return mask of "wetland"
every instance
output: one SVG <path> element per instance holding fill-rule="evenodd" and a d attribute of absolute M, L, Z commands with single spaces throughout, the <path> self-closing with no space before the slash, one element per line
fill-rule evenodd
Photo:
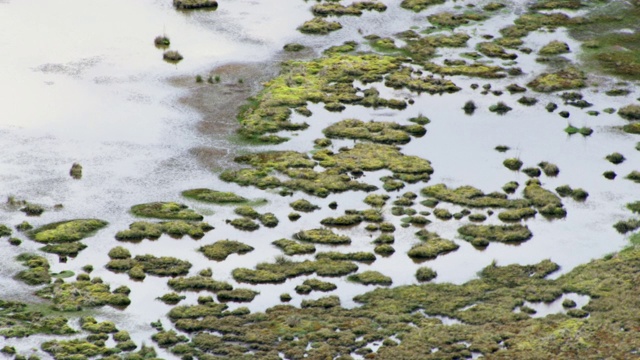
<path fill-rule="evenodd" d="M 445 0 L 322 1 L 231 1 L 189 0 L 93 3 L 0 0 L 0 43 L 11 56 L 1 58 L 0 137 L 5 145 L 0 162 L 0 345 L 0 358 L 31 359 L 454 359 L 635 358 L 639 354 L 640 195 L 640 4 L 636 1 L 521 1 L 477 2 Z"/>

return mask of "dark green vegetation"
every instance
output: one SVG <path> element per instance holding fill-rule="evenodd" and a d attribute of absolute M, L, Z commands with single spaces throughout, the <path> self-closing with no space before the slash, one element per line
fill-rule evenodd
<path fill-rule="evenodd" d="M 350 281 L 359 283 L 365 285 L 379 285 L 388 286 L 392 284 L 392 281 L 390 277 L 384 275 L 379 272 L 375 271 L 365 271 L 360 273 L 359 273 L 348 276 L 347 279 Z"/>
<path fill-rule="evenodd" d="M 249 201 L 245 198 L 235 194 L 231 192 L 224 192 L 211 189 L 200 188 L 198 189 L 194 189 L 183 191 L 182 195 L 189 198 L 205 202 L 220 204 L 234 203 L 244 203 Z"/>
<path fill-rule="evenodd" d="M 95 219 L 78 219 L 74 220 L 71 220 L 53 223 L 39 227 L 29 232 L 28 234 L 30 238 L 38 242 L 47 244 L 54 243 L 65 243 L 79 241 L 94 234 L 97 230 L 101 229 L 107 225 L 107 222 Z"/>
<path fill-rule="evenodd" d="M 485 194 L 480 190 L 471 186 L 464 186 L 454 189 L 450 189 L 444 184 L 438 184 L 421 189 L 421 195 L 434 198 L 438 200 L 448 202 L 459 205 L 477 208 L 493 207 L 508 208 L 520 208 L 529 206 L 530 202 L 523 199 L 516 199 L 512 200 L 506 198 L 505 194 L 496 192 L 488 194 Z"/>
<path fill-rule="evenodd" d="M 416 279 L 420 282 L 427 282 L 437 277 L 437 272 L 428 267 L 420 267 L 416 272 L 415 277 L 416 275 Z"/>
<path fill-rule="evenodd" d="M 314 19 L 307 21 L 300 26 L 299 29 L 302 33 L 311 34 L 327 34 L 334 31 L 340 30 L 343 26 L 338 22 L 328 21 L 320 17 L 315 17 Z"/>
<path fill-rule="evenodd" d="M 169 278 L 168 285 L 171 289 L 179 292 L 190 291 L 198 292 L 204 290 L 216 293 L 222 291 L 230 291 L 233 289 L 231 285 L 225 282 L 216 281 L 209 276 L 198 275 L 191 277 L 178 277 L 170 279 Z"/>
<path fill-rule="evenodd" d="M 279 239 L 271 243 L 281 249 L 285 254 L 290 256 L 295 255 L 310 254 L 315 252 L 317 250 L 313 244 L 307 244 L 298 242 L 293 240 L 285 239 Z"/>
<path fill-rule="evenodd" d="M 240 242 L 231 240 L 221 240 L 210 245 L 206 245 L 199 248 L 199 251 L 203 253 L 207 258 L 212 260 L 221 261 L 225 260 L 229 255 L 234 254 L 244 254 L 254 250 L 254 248 L 250 246 Z"/>
<path fill-rule="evenodd" d="M 562 218 L 566 216 L 566 211 L 563 207 L 563 205 L 559 197 L 554 194 L 550 191 L 541 187 L 537 182 L 532 181 L 524 188 L 524 197 L 529 200 L 534 207 L 536 207 L 539 213 L 548 218 Z"/>
<path fill-rule="evenodd" d="M 569 196 L 573 198 L 574 200 L 579 201 L 585 201 L 589 194 L 584 189 L 578 188 L 574 189 L 567 185 L 563 185 L 556 188 L 556 192 L 562 197 L 566 197 Z"/>
<path fill-rule="evenodd" d="M 321 244 L 340 245 L 350 244 L 351 240 L 348 236 L 335 234 L 335 233 L 328 229 L 318 228 L 319 229 L 303 230 L 299 232 L 294 235 L 295 238 L 302 241 Z"/>
<path fill-rule="evenodd" d="M 51 283 L 51 276 L 49 272 L 50 266 L 46 258 L 33 254 L 25 253 L 18 256 L 16 259 L 29 269 L 20 271 L 16 276 L 17 279 L 29 285 L 39 285 Z"/>
<path fill-rule="evenodd" d="M 155 202 L 136 205 L 131 208 L 132 213 L 137 216 L 173 220 L 178 220 L 199 221 L 203 219 L 203 216 L 188 208 L 186 205 L 173 202 Z"/>
<path fill-rule="evenodd" d="M 337 261 L 324 259 L 313 261 L 308 260 L 300 262 L 289 260 L 283 257 L 278 257 L 275 263 L 261 263 L 256 266 L 255 270 L 244 268 L 237 268 L 232 271 L 233 278 L 238 282 L 254 284 L 279 283 L 283 282 L 288 278 L 292 278 L 304 275 L 309 275 L 314 273 L 319 276 L 331 276 L 331 277 L 348 275 L 358 270 L 358 266 L 352 262 L 346 261 Z"/>
<path fill-rule="evenodd" d="M 78 163 L 73 163 L 69 173 L 72 178 L 78 180 L 82 178 L 83 171 L 83 167 Z"/>
<path fill-rule="evenodd" d="M 341 16 L 346 15 L 357 16 L 361 15 L 363 10 L 374 10 L 380 12 L 385 11 L 387 7 L 382 2 L 364 1 L 359 2 L 355 2 L 348 6 L 344 6 L 338 3 L 330 2 L 326 2 L 317 4 L 312 7 L 312 13 L 317 16 Z"/>
<path fill-rule="evenodd" d="M 115 238 L 121 241 L 138 242 L 144 239 L 154 240 L 158 238 L 163 234 L 167 234 L 172 237 L 178 239 L 186 235 L 190 236 L 194 239 L 198 239 L 203 237 L 205 233 L 213 229 L 212 226 L 204 222 L 191 222 L 180 220 L 169 221 L 156 223 L 140 221 L 132 223 L 127 230 L 120 231 L 116 233 Z"/>
<path fill-rule="evenodd" d="M 551 73 L 545 73 L 540 75 L 526 85 L 537 92 L 553 92 L 561 90 L 569 90 L 582 88 L 586 86 L 585 79 L 585 74 L 581 71 L 574 67 L 570 67 Z"/>
<path fill-rule="evenodd" d="M 56 281 L 49 285 L 37 291 L 36 294 L 40 297 L 51 301 L 51 308 L 57 311 L 70 312 L 79 311 L 83 309 L 100 307 L 108 305 L 118 308 L 123 308 L 129 305 L 131 301 L 128 297 L 129 291 L 128 287 L 121 287 L 111 290 L 108 284 L 103 283 L 101 279 L 96 277 L 92 279 L 86 274 L 77 275 L 76 281 L 72 282 L 64 282 Z"/>
<path fill-rule="evenodd" d="M 303 199 L 299 199 L 289 204 L 294 210 L 302 212 L 311 212 L 320 209 L 320 207 L 316 205 L 313 204 L 307 200 Z"/>
<path fill-rule="evenodd" d="M 67 324 L 67 317 L 56 315 L 46 314 L 34 306 L 19 302 L 0 300 L 0 336 L 7 338 L 20 338 L 32 335 L 39 334 L 68 335 L 74 334 L 77 332 Z M 10 348 L 6 345 L 1 351 L 6 354 L 10 354 Z"/>
<path fill-rule="evenodd" d="M 172 63 L 176 63 L 182 60 L 183 56 L 177 51 L 173 50 L 170 50 L 163 53 L 163 59 L 168 62 Z"/>

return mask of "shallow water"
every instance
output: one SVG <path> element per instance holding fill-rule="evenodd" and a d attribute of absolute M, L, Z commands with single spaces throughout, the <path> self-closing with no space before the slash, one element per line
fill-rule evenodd
<path fill-rule="evenodd" d="M 299 296 L 293 289 L 310 276 L 297 277 L 279 285 L 239 285 L 230 277 L 233 268 L 254 266 L 282 254 L 270 242 L 319 225 L 321 219 L 342 214 L 345 209 L 366 209 L 363 192 L 349 192 L 321 199 L 298 193 L 291 197 L 221 182 L 211 170 L 230 165 L 214 158 L 208 168 L 191 150 L 198 147 L 225 149 L 229 156 L 254 149 L 213 134 L 197 131 L 204 115 L 180 99 L 197 92 L 193 78 L 227 63 L 250 63 L 267 71 L 283 58 L 281 45 L 294 41 L 310 46 L 314 51 L 300 55 L 311 57 L 325 47 L 374 33 L 385 37 L 406 29 L 408 23 L 426 27 L 425 15 L 453 7 L 447 3 L 416 15 L 396 7 L 399 1 L 388 1 L 389 11 L 339 19 L 345 28 L 327 36 L 303 36 L 294 29 L 310 16 L 308 3 L 234 1 L 207 12 L 176 12 L 168 1 L 87 3 L 79 0 L 51 2 L 33 1 L 0 1 L 0 45 L 9 55 L 0 58 L 1 105 L 0 140 L 4 145 L 0 161 L 0 196 L 12 196 L 45 206 L 48 211 L 38 218 L 28 218 L 19 211 L 0 210 L 0 223 L 14 225 L 26 220 L 36 226 L 65 219 L 94 217 L 110 221 L 110 226 L 82 242 L 90 246 L 64 265 L 48 254 L 53 273 L 68 269 L 78 272 L 86 264 L 94 264 L 93 276 L 99 276 L 114 287 L 130 285 L 132 304 L 123 311 L 107 308 L 95 310 L 97 320 L 109 319 L 130 332 L 135 343 L 151 343 L 149 322 L 161 319 L 167 328 L 170 324 L 165 315 L 171 307 L 153 299 L 169 291 L 165 278 L 149 276 L 142 282 L 131 283 L 126 274 L 115 274 L 104 269 L 109 248 L 124 245 L 135 255 L 175 256 L 193 263 L 190 275 L 212 267 L 214 278 L 261 293 L 249 304 L 228 304 L 231 309 L 244 306 L 258 312 L 278 303 L 280 293 L 291 293 L 293 306 L 328 294 L 319 292 Z M 508 157 L 520 157 L 527 168 L 545 160 L 560 166 L 558 178 L 540 177 L 544 187 L 551 190 L 563 184 L 586 189 L 590 195 L 584 204 L 563 198 L 568 218 L 550 221 L 539 216 L 525 221 L 535 236 L 519 246 L 494 243 L 481 252 L 457 236 L 457 228 L 469 220 L 434 221 L 427 228 L 461 245 L 458 250 L 418 265 L 405 254 L 419 240 L 413 235 L 419 227 L 400 228 L 400 218 L 390 215 L 393 193 L 384 214 L 396 224 L 394 256 L 378 258 L 373 264 L 358 263 L 359 271 L 377 270 L 393 278 L 393 286 L 417 283 L 414 275 L 417 267 L 428 266 L 439 272 L 435 282 L 464 283 L 495 259 L 500 266 L 513 263 L 532 264 L 548 258 L 562 266 L 556 277 L 583 263 L 624 247 L 626 239 L 612 228 L 613 223 L 631 216 L 623 204 L 635 200 L 637 184 L 622 178 L 639 164 L 640 155 L 634 148 L 636 139 L 616 128 L 626 123 L 617 115 L 588 116 L 585 110 L 621 107 L 640 95 L 637 91 L 625 97 L 607 97 L 602 93 L 613 84 L 602 78 L 598 88 L 581 91 L 595 107 L 583 110 L 562 105 L 559 96 L 535 94 L 540 103 L 528 108 L 515 102 L 522 94 L 484 95 L 468 86 L 473 83 L 490 83 L 498 90 L 513 82 L 523 85 L 546 68 L 531 55 L 518 53 L 517 65 L 528 71 L 522 77 L 493 80 L 453 77 L 462 92 L 444 95 L 418 94 L 374 84 L 385 98 L 412 98 L 416 102 L 404 111 L 349 106 L 340 114 L 327 112 L 321 105 L 309 105 L 314 115 L 310 120 L 294 114 L 293 121 L 307 121 L 311 126 L 284 144 L 258 148 L 312 150 L 311 143 L 329 123 L 346 118 L 401 122 L 420 113 L 430 117 L 426 135 L 401 147 L 404 153 L 430 159 L 435 171 L 429 184 L 445 183 L 450 187 L 473 185 L 486 192 L 497 191 L 509 180 L 525 184 L 528 176 L 506 169 L 501 162 Z M 131 205 L 147 202 L 179 200 L 205 215 L 205 220 L 216 228 L 200 240 L 169 238 L 123 245 L 112 237 L 136 219 L 127 212 Z M 251 233 L 235 230 L 223 220 L 235 218 L 232 206 L 215 206 L 180 198 L 181 190 L 200 187 L 222 189 L 255 199 L 267 198 L 269 204 L 255 208 L 260 212 L 273 212 L 280 220 L 280 226 Z M 16 232 L 24 241 L 19 248 L 0 242 L 5 259 L 0 267 L 0 291 L 1 297 L 36 302 L 32 289 L 11 279 L 23 267 L 10 259 L 40 246 Z M 196 249 L 221 239 L 236 239 L 256 248 L 246 255 L 231 255 L 223 262 L 209 261 Z M 374 251 L 371 242 L 376 236 L 360 227 L 334 230 L 352 237 L 352 245 L 335 247 L 316 245 L 317 251 Z M 322 278 L 337 284 L 343 307 L 358 306 L 351 298 L 376 287 L 350 283 L 344 278 Z M 185 59 L 176 65 L 165 63 L 152 38 L 165 32 Z M 505 10 L 476 28 L 467 25 L 456 30 L 492 34 L 516 17 Z M 323 208 L 292 223 L 287 218 L 289 201 L 305 198 Z M 560 29 L 554 33 L 532 33 L 525 41 L 535 50 L 552 39 L 567 41 L 573 51 L 580 45 Z M 586 124 L 596 130 L 591 137 L 569 136 L 562 131 L 568 122 L 579 127 Z M 6 340 L 22 349 L 35 348 L 46 337 L 32 337 L 27 340 Z M 502 117 L 488 111 L 489 106 L 503 100 L 514 109 Z M 84 166 L 83 180 L 72 180 L 67 174 L 73 161 Z M 366 174 L 361 180 L 381 187 L 380 177 L 391 174 L 385 170 Z M 628 160 L 617 166 L 603 158 L 617 150 Z M 465 115 L 460 107 L 472 98 L 478 106 L 474 116 Z M 236 84 L 242 73 L 229 71 L 222 83 Z M 606 180 L 601 173 L 613 169 L 620 175 L 615 181 Z M 440 49 L 444 59 L 468 49 Z M 562 106 L 553 114 L 543 109 L 550 100 Z M 190 292 L 181 304 L 195 304 L 198 294 Z M 417 192 L 426 185 L 420 182 L 400 190 Z M 499 143 L 513 148 L 505 154 L 492 150 Z M 352 145 L 354 141 L 334 141 L 333 149 Z M 572 112 L 568 121 L 556 115 L 561 109 Z M 217 119 L 233 128 L 236 119 Z M 336 199 L 340 206 L 332 211 L 327 205 Z M 294 257 L 295 261 L 314 258 L 313 254 Z M 462 207 L 442 204 L 443 208 L 459 211 Z M 64 203 L 63 210 L 53 211 L 53 204 Z M 495 214 L 486 223 L 499 223 Z M 575 61 L 576 51 L 565 56 Z M 431 210 L 416 204 L 417 211 Z"/>

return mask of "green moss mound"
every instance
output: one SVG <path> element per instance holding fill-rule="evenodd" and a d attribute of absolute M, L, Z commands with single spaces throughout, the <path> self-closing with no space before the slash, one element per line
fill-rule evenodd
<path fill-rule="evenodd" d="M 586 86 L 585 80 L 586 76 L 582 71 L 574 67 L 570 67 L 551 73 L 545 73 L 540 75 L 526 85 L 537 92 L 553 92 L 563 90 L 579 89 Z"/>
<path fill-rule="evenodd" d="M 306 244 L 298 242 L 293 240 L 285 239 L 280 239 L 271 243 L 281 249 L 285 254 L 290 256 L 294 255 L 298 255 L 309 254 L 315 253 L 316 249 L 313 244 Z"/>
<path fill-rule="evenodd" d="M 434 259 L 438 256 L 444 254 L 457 250 L 460 247 L 453 241 L 441 238 L 437 233 L 429 232 L 423 229 L 417 232 L 416 235 L 422 242 L 413 246 L 408 252 L 407 254 L 411 259 L 422 260 Z"/>
<path fill-rule="evenodd" d="M 248 202 L 248 199 L 230 192 L 224 192 L 211 189 L 201 188 L 197 188 L 199 189 L 194 189 L 183 191 L 182 194 L 185 197 L 205 202 L 219 204 L 231 204 L 244 203 Z"/>
<path fill-rule="evenodd" d="M 489 241 L 494 241 L 508 243 L 521 243 L 531 238 L 532 234 L 528 227 L 519 224 L 511 225 L 465 225 L 459 228 L 458 232 L 462 235 L 463 239 L 470 241 L 472 244 L 480 239 L 485 239 Z"/>
<path fill-rule="evenodd" d="M 225 282 L 217 281 L 209 277 L 198 275 L 199 276 L 187 277 L 178 277 L 170 279 L 169 278 L 168 285 L 172 290 L 180 292 L 187 291 L 200 291 L 204 290 L 212 292 L 227 291 L 232 290 L 232 286 Z"/>
<path fill-rule="evenodd" d="M 411 139 L 409 135 L 416 135 L 420 136 L 425 134 L 426 130 L 421 125 L 409 125 L 403 126 L 396 123 L 388 122 L 377 122 L 375 121 L 365 122 L 355 119 L 346 119 L 333 124 L 323 130 L 324 134 L 329 138 L 342 138 L 366 140 L 378 143 L 389 144 L 403 144 L 408 143 Z"/>
<path fill-rule="evenodd" d="M 206 222 L 193 222 L 181 220 L 175 220 L 157 223 L 141 221 L 132 223 L 127 230 L 120 231 L 116 233 L 115 238 L 120 241 L 138 242 L 145 239 L 154 240 L 158 238 L 163 234 L 167 234 L 172 237 L 179 239 L 186 235 L 194 239 L 201 239 L 206 233 L 214 228 Z"/>
<path fill-rule="evenodd" d="M 17 279 L 29 285 L 36 285 L 49 284 L 52 278 L 49 272 L 50 266 L 46 258 L 34 254 L 24 253 L 19 255 L 16 259 L 29 269 L 20 271 L 16 276 Z"/>
<path fill-rule="evenodd" d="M 50 243 L 64 243 L 78 241 L 83 239 L 92 235 L 97 231 L 105 227 L 108 223 L 105 221 L 94 219 L 76 219 L 52 223 L 39 227 L 29 232 L 28 233 L 29 237 L 38 242 L 47 244 Z"/>
<path fill-rule="evenodd" d="M 360 273 L 348 276 L 348 280 L 354 282 L 359 283 L 365 285 L 379 285 L 388 286 L 392 284 L 392 280 L 390 277 L 386 276 L 379 272 L 375 271 L 365 271 Z"/>
<path fill-rule="evenodd" d="M 225 260 L 228 256 L 235 253 L 241 255 L 250 252 L 254 250 L 254 248 L 250 246 L 240 242 L 233 240 L 221 240 L 210 245 L 206 245 L 199 248 L 198 251 L 202 252 L 207 258 L 212 260 L 221 261 Z"/>
<path fill-rule="evenodd" d="M 186 205 L 173 202 L 154 202 L 152 203 L 148 203 L 136 205 L 131 208 L 132 213 L 137 216 L 173 220 L 178 220 L 199 221 L 203 219 L 203 216 L 188 208 Z"/>
<path fill-rule="evenodd" d="M 454 189 L 450 189 L 444 184 L 438 184 L 421 189 L 421 195 L 447 202 L 463 206 L 478 208 L 494 207 L 505 208 L 519 208 L 526 207 L 530 205 L 529 201 L 521 199 L 510 200 L 503 194 L 495 193 L 485 194 L 480 190 L 471 186 L 462 186 Z"/>
<path fill-rule="evenodd" d="M 320 244 L 343 245 L 350 244 L 351 240 L 348 236 L 344 235 L 340 235 L 336 234 L 329 229 L 317 228 L 318 229 L 303 230 L 299 232 L 294 235 L 295 238 L 302 241 Z"/>

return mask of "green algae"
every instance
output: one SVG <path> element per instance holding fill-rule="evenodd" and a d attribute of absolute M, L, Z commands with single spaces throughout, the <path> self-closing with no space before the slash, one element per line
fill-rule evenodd
<path fill-rule="evenodd" d="M 120 241 L 138 242 L 146 239 L 153 240 L 157 239 L 163 234 L 167 234 L 174 238 L 182 238 L 185 234 L 194 239 L 201 239 L 206 233 L 214 228 L 206 222 L 189 222 L 182 220 L 169 221 L 156 223 L 141 221 L 135 222 L 130 225 L 128 230 L 123 230 L 116 233 L 115 238 Z"/>
<path fill-rule="evenodd" d="M 298 255 L 309 254 L 315 253 L 316 249 L 313 244 L 307 244 L 298 242 L 293 240 L 285 239 L 280 239 L 271 243 L 281 249 L 285 254 L 290 256 L 294 255 Z"/>
<path fill-rule="evenodd" d="M 203 220 L 203 216 L 188 208 L 186 205 L 173 202 L 154 202 L 152 203 L 148 203 L 132 206 L 131 211 L 135 216 L 172 220 L 176 220 L 199 221 Z"/>
<path fill-rule="evenodd" d="M 205 202 L 219 204 L 228 204 L 245 203 L 249 201 L 249 200 L 241 196 L 235 194 L 231 192 L 224 192 L 211 189 L 201 188 L 197 188 L 199 189 L 194 189 L 183 191 L 182 194 L 185 197 Z"/>
<path fill-rule="evenodd" d="M 390 277 L 386 276 L 381 273 L 377 271 L 365 271 L 360 273 L 359 273 L 348 276 L 347 279 L 350 281 L 358 283 L 365 285 L 379 285 L 388 286 L 392 284 L 392 280 Z"/>
<path fill-rule="evenodd" d="M 42 226 L 28 232 L 29 237 L 35 241 L 47 244 L 50 243 L 63 243 L 79 241 L 92 235 L 97 231 L 105 227 L 108 223 L 104 221 L 95 219 L 76 219 L 74 220 L 70 220 L 57 222 Z"/>
<path fill-rule="evenodd" d="M 231 254 L 237 254 L 241 255 L 250 252 L 254 250 L 254 248 L 250 246 L 240 242 L 232 240 L 221 240 L 212 244 L 203 246 L 197 250 L 201 252 L 210 260 L 223 261 Z"/>
<path fill-rule="evenodd" d="M 396 123 L 388 122 L 377 122 L 375 121 L 365 122 L 355 119 L 346 119 L 333 124 L 323 130 L 324 134 L 329 138 L 346 138 L 351 139 L 366 140 L 378 143 L 387 144 L 407 144 L 411 139 L 409 135 L 413 135 L 420 136 L 425 134 L 426 130 L 421 125 L 407 125 L 403 126 Z"/>

